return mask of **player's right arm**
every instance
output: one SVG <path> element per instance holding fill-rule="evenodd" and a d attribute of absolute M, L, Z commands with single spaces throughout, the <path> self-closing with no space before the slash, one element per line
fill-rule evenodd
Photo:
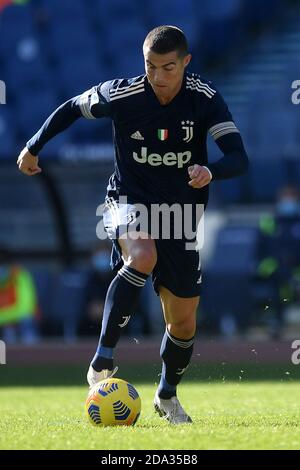
<path fill-rule="evenodd" d="M 81 117 L 91 119 L 103 117 L 111 117 L 111 105 L 109 101 L 109 87 L 112 82 L 106 82 L 88 90 L 82 94 L 72 98 L 61 105 L 51 114 L 39 130 L 27 143 L 25 148 L 21 152 L 18 158 L 17 164 L 20 170 L 27 175 L 34 175 L 40 173 L 41 169 L 38 165 L 38 158 L 37 156 L 47 142 L 59 133 L 66 129 Z"/>

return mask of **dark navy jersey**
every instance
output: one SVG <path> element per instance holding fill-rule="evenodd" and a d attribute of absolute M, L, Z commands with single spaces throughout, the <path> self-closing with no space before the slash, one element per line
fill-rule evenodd
<path fill-rule="evenodd" d="M 115 170 L 109 181 L 108 195 L 116 198 L 120 195 L 126 195 L 131 202 L 152 203 L 206 203 L 208 199 L 208 185 L 200 189 L 195 189 L 189 186 L 188 167 L 194 164 L 205 166 L 210 170 L 213 180 L 232 178 L 244 173 L 248 166 L 248 159 L 239 132 L 223 99 L 212 83 L 193 73 L 185 73 L 181 89 L 169 104 L 161 105 L 145 75 L 129 79 L 117 79 L 104 82 L 65 102 L 52 113 L 40 129 L 26 144 L 32 155 L 37 155 L 46 143 L 57 134 L 64 130 L 81 117 L 91 119 L 109 117 L 113 120 L 113 136 L 115 151 Z M 206 141 L 208 131 L 215 140 L 223 155 L 217 162 L 208 163 Z"/>
<path fill-rule="evenodd" d="M 217 142 L 226 135 L 239 133 L 226 104 L 220 94 L 210 82 L 193 73 L 185 73 L 181 89 L 169 104 L 161 105 L 145 75 L 129 79 L 118 79 L 101 83 L 82 94 L 78 100 L 82 115 L 90 119 L 104 117 L 110 117 L 113 121 L 113 136 L 115 152 L 115 170 L 109 181 L 108 195 L 116 198 L 120 195 L 127 195 L 130 201 L 149 203 L 206 203 L 208 198 L 208 185 L 200 189 L 195 189 L 189 186 L 188 167 L 193 164 L 208 165 L 206 142 L 208 131 Z"/>

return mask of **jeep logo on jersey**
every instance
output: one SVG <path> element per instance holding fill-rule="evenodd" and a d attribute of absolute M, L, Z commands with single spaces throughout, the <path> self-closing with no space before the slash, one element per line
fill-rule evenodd
<path fill-rule="evenodd" d="M 139 155 L 135 152 L 133 152 L 133 159 L 139 163 L 147 163 L 152 166 L 158 166 L 162 165 L 171 166 L 175 166 L 175 165 L 179 168 L 181 168 L 191 160 L 192 155 L 190 151 L 181 152 L 177 153 L 172 152 L 168 152 L 163 155 L 156 153 L 152 153 L 148 155 L 148 151 L 147 147 L 141 147 L 141 155 Z"/>

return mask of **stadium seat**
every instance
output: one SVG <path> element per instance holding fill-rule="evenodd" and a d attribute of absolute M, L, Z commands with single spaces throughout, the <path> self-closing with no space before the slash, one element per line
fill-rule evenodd
<path fill-rule="evenodd" d="M 101 81 L 101 65 L 95 54 L 89 53 L 76 58 L 72 57 L 60 64 L 60 69 L 59 80 L 57 80 L 57 86 L 61 86 L 63 88 L 64 92 L 68 98 L 75 96 L 96 85 Z"/>
<path fill-rule="evenodd" d="M 128 77 L 132 77 L 144 74 L 145 73 L 144 60 L 143 62 L 142 52 L 138 50 L 133 51 L 128 51 L 127 55 L 119 54 L 114 57 L 112 68 L 114 74 L 113 78 Z"/>
<path fill-rule="evenodd" d="M 91 45 L 94 35 L 89 23 L 85 17 L 81 18 L 81 17 L 69 22 L 65 21 L 59 24 L 52 24 L 49 33 L 49 47 L 54 46 L 56 47 L 60 45 L 61 49 L 68 51 L 69 53 L 73 51 L 69 48 L 69 44 L 73 44 L 78 48 L 82 43 L 82 48 L 87 48 Z M 97 43 L 93 43 L 91 47 L 95 47 Z M 73 52 L 74 55 L 74 49 Z"/>
<path fill-rule="evenodd" d="M 40 54 L 31 60 L 23 60 L 16 56 L 12 56 L 6 64 L 7 84 L 8 89 L 14 97 L 20 93 L 20 92 L 25 93 L 25 91 L 32 93 L 36 89 L 46 88 L 51 86 L 52 71 L 47 65 Z"/>
<path fill-rule="evenodd" d="M 188 39 L 190 47 L 193 47 L 195 43 L 200 36 L 201 24 L 201 18 L 197 11 L 197 3 L 192 0 L 183 1 L 166 0 L 159 2 L 152 2 L 148 0 L 147 3 L 148 23 L 151 28 L 163 24 L 167 24 L 176 25 L 184 31 Z"/>
<path fill-rule="evenodd" d="M 20 26 L 24 23 L 24 30 L 26 26 L 33 27 L 33 11 L 32 6 L 29 2 L 26 6 L 26 4 L 21 7 L 19 5 L 13 4 L 8 6 L 1 12 L 0 21 L 0 25 L 1 33 L 9 30 L 8 25 L 14 24 Z"/>
<path fill-rule="evenodd" d="M 0 159 L 10 159 L 16 154 L 15 141 L 14 129 L 12 115 L 12 111 L 8 107 L 4 105 L 0 105 L 0 143 L 1 141 L 0 150 Z"/>
<path fill-rule="evenodd" d="M 54 280 L 53 294 L 50 298 L 52 299 L 51 308 L 51 317 L 48 318 L 54 325 L 62 330 L 63 336 L 65 341 L 72 341 L 76 340 L 79 321 L 84 303 L 84 296 L 86 281 L 86 274 L 82 271 L 69 269 L 56 276 Z"/>
<path fill-rule="evenodd" d="M 16 10 L 23 10 L 23 8 L 10 6 L 10 7 L 5 9 L 0 16 L 0 31 L 1 37 L 6 39 L 0 41 L 0 56 L 7 61 L 9 61 L 11 56 L 16 55 L 17 47 L 21 40 L 25 39 L 34 35 L 34 27 L 33 23 L 32 18 L 28 12 L 28 9 L 24 10 L 24 18 L 22 17 L 15 20 L 12 14 L 10 16 L 10 12 Z M 25 15 L 25 11 L 27 12 Z"/>
<path fill-rule="evenodd" d="M 72 19 L 81 17 L 86 14 L 86 2 L 82 0 L 66 0 L 62 1 L 58 0 L 40 0 L 40 6 L 50 15 L 52 20 L 56 22 L 72 20 Z"/>
<path fill-rule="evenodd" d="M 247 273 L 251 272 L 253 257 L 253 251 L 255 247 L 257 232 L 256 228 L 250 226 L 237 224 L 229 224 L 220 229 L 218 233 L 212 258 L 209 268 L 210 269 L 224 273 L 230 268 L 232 271 L 236 271 L 240 273 Z"/>
<path fill-rule="evenodd" d="M 243 40 L 243 33 L 240 15 L 241 4 L 241 0 L 230 0 L 226 3 L 221 0 L 205 0 L 202 2 L 196 2 L 196 15 L 201 22 L 201 35 L 200 42 L 201 52 L 208 60 L 213 61 L 220 58 L 239 43 Z"/>
<path fill-rule="evenodd" d="M 212 315 L 215 324 L 222 329 L 222 320 L 230 317 L 237 328 L 244 329 L 247 327 L 252 307 L 249 283 L 253 273 L 253 263 L 258 229 L 244 225 L 229 224 L 220 229 L 217 236 L 213 253 L 210 261 L 205 268 L 204 275 L 204 290 L 203 297 L 205 297 L 206 315 Z"/>
<path fill-rule="evenodd" d="M 44 89 L 40 90 L 37 90 L 33 93 L 25 93 L 19 96 L 16 105 L 16 121 L 19 129 L 22 135 L 26 140 L 32 136 L 40 127 L 44 121 L 53 111 L 57 107 L 58 103 L 57 97 L 52 90 Z"/>
<path fill-rule="evenodd" d="M 30 272 L 33 278 L 35 284 L 38 302 L 40 316 L 40 320 L 42 332 L 47 329 L 47 325 L 51 316 L 51 306 L 49 300 L 51 297 L 51 292 L 53 292 L 54 282 L 54 275 L 49 269 L 41 267 L 37 267 L 28 265 L 27 268 Z"/>
<path fill-rule="evenodd" d="M 63 334 L 65 341 L 72 341 L 76 339 L 77 327 L 82 308 L 85 283 L 85 273 L 80 271 L 69 270 L 58 274 L 46 268 L 32 267 L 30 270 L 33 276 L 36 286 L 41 316 L 41 327 L 44 334 L 57 336 Z"/>
<path fill-rule="evenodd" d="M 107 54 L 127 55 L 127 53 L 131 53 L 142 54 L 142 48 L 143 42 L 147 33 L 147 29 L 140 21 L 133 18 L 128 25 L 119 19 L 113 19 L 113 22 L 107 26 L 102 32 L 102 34 L 106 39 L 105 49 Z M 122 43 L 122 49 L 120 46 Z"/>
<path fill-rule="evenodd" d="M 135 20 L 143 21 L 144 13 L 144 8 L 141 8 L 141 4 L 136 0 L 126 0 L 126 2 L 122 0 L 104 0 L 98 1 L 94 1 L 92 4 L 94 14 L 96 15 L 102 26 L 106 26 L 109 24 L 113 31 L 114 29 L 114 22 L 119 20 L 123 21 L 124 25 L 127 25 L 128 30 L 130 30 L 130 21 Z"/>
<path fill-rule="evenodd" d="M 278 190 L 282 186 L 287 182 L 287 171 L 284 159 L 276 159 L 276 161 L 261 154 L 261 158 L 253 158 L 249 170 L 249 183 L 253 201 L 260 202 L 271 203 L 275 201 Z"/>
<path fill-rule="evenodd" d="M 250 2 L 242 2 L 243 11 L 243 15 L 245 20 L 249 26 L 253 26 L 261 25 L 265 24 L 267 20 L 273 18 L 282 12 L 282 8 L 285 8 L 285 4 L 284 0 L 269 0 L 262 2 L 259 0 L 254 0 Z M 272 10 L 272 14 L 270 17 L 270 10 Z"/>

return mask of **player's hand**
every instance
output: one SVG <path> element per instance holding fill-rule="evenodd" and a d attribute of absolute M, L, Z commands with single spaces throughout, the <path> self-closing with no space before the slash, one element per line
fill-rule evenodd
<path fill-rule="evenodd" d="M 203 187 L 210 183 L 211 179 L 211 175 L 207 168 L 201 166 L 197 164 L 188 167 L 188 172 L 191 179 L 188 184 L 192 187 L 196 189 L 202 188 Z"/>
<path fill-rule="evenodd" d="M 19 170 L 25 174 L 30 176 L 35 175 L 41 172 L 42 171 L 40 167 L 38 165 L 38 157 L 31 154 L 27 148 L 26 146 L 21 152 L 17 160 L 17 164 L 19 168 Z"/>

